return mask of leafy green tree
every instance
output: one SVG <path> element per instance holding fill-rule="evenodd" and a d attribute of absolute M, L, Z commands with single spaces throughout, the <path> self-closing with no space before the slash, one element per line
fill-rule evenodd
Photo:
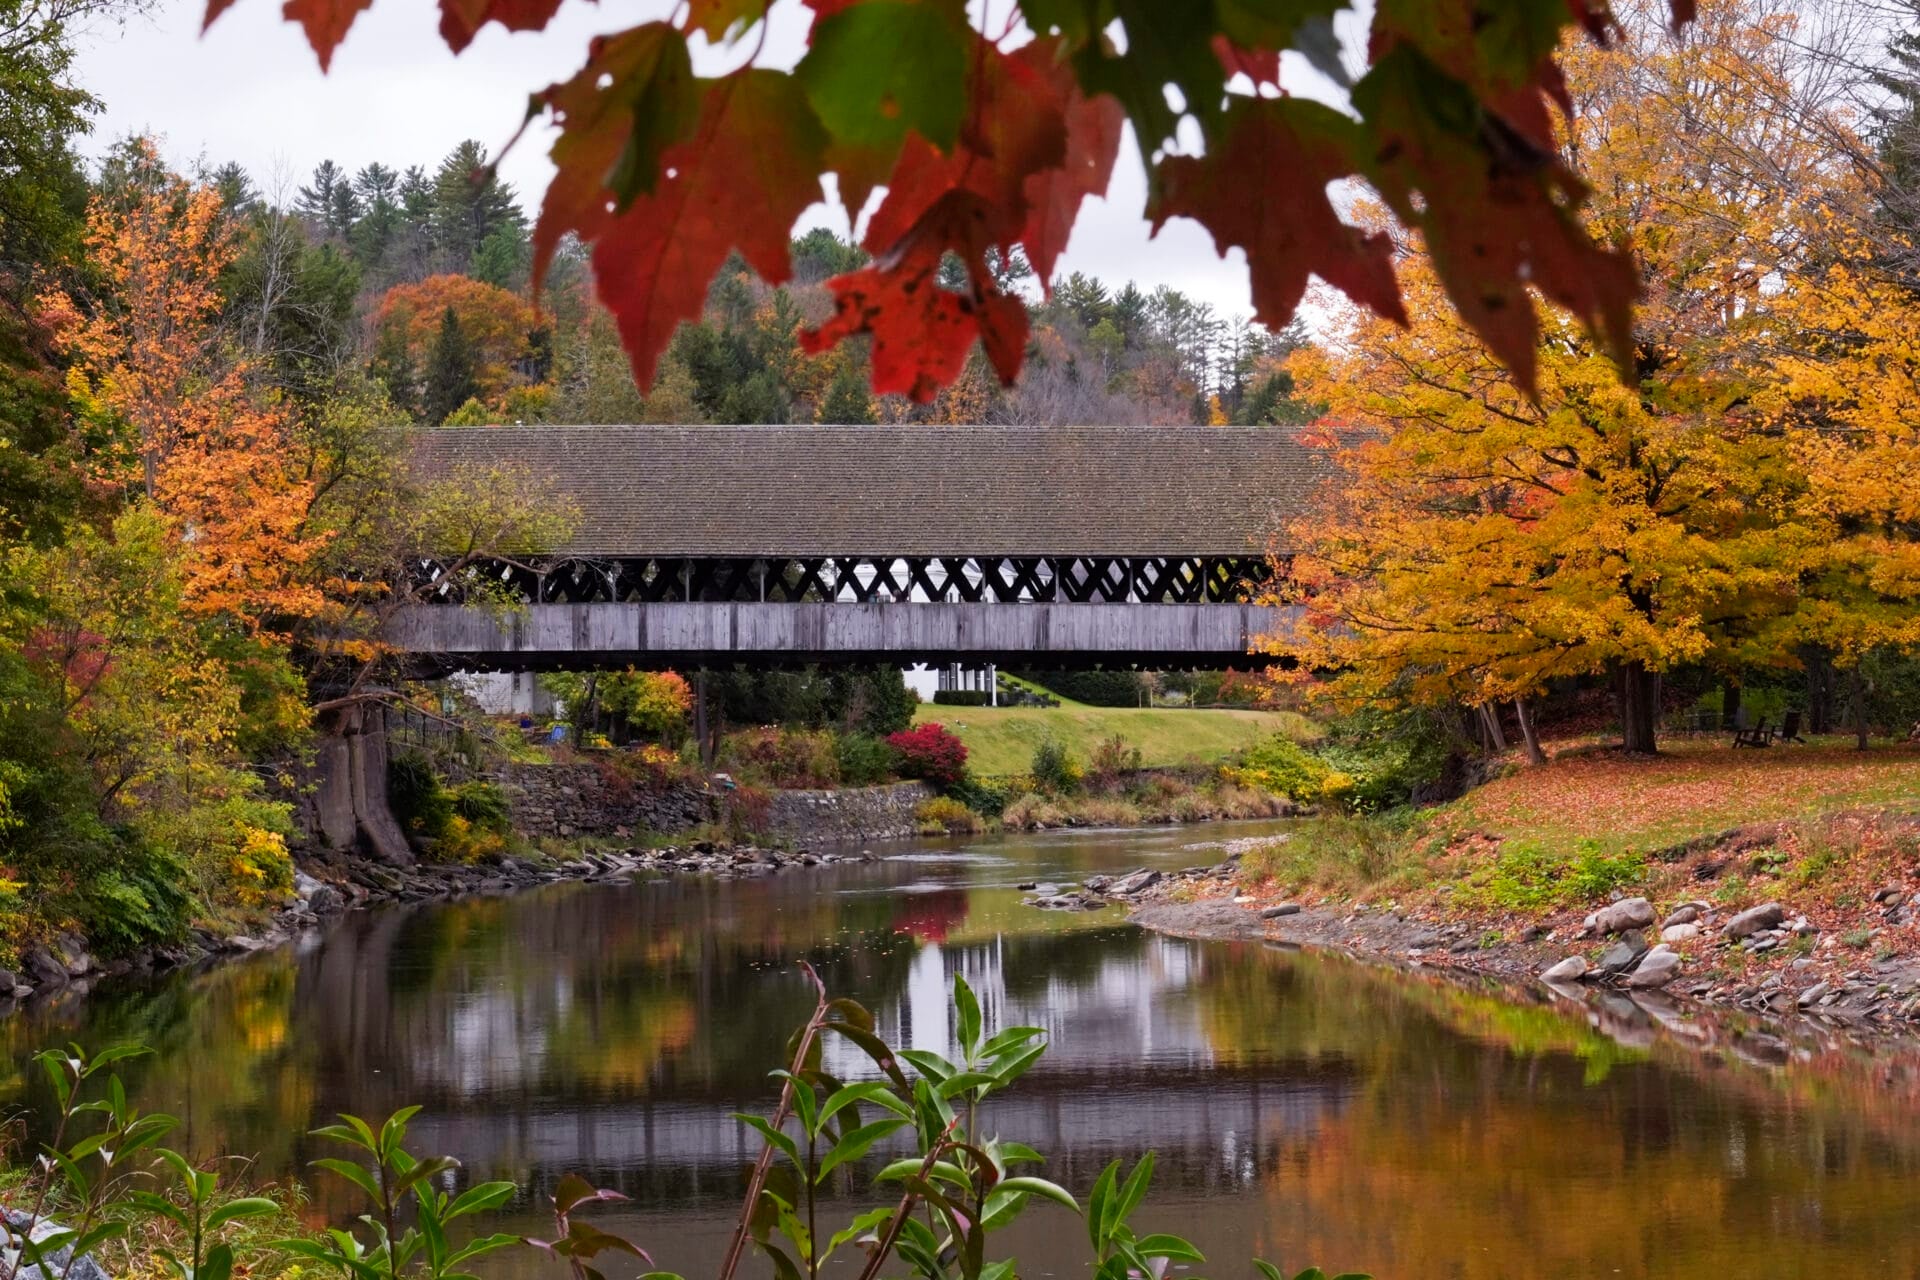
<path fill-rule="evenodd" d="M 423 419 L 434 426 L 442 423 L 457 409 L 479 393 L 473 344 L 465 333 L 453 309 L 450 305 L 444 310 L 440 326 L 429 354 L 421 407 Z"/>
<path fill-rule="evenodd" d="M 72 140 L 89 129 L 100 102 L 71 82 L 75 28 L 89 20 L 122 12 L 122 0 L 0 0 L 0 288 L 16 300 L 29 283 L 30 268 L 66 259 L 77 247 L 88 190 Z"/>

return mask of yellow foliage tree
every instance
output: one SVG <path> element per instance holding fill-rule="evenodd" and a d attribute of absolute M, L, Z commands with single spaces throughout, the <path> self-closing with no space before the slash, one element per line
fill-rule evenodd
<path fill-rule="evenodd" d="M 1356 314 L 1341 341 L 1295 358 L 1301 396 L 1330 405 L 1329 444 L 1342 476 L 1326 505 L 1294 531 L 1300 544 L 1286 598 L 1306 606 L 1306 624 L 1270 645 L 1308 668 L 1331 671 L 1337 697 L 1477 704 L 1529 697 L 1557 677 L 1612 673 L 1619 689 L 1625 747 L 1654 750 L 1660 674 L 1684 663 L 1791 659 L 1765 647 L 1772 621 L 1793 611 L 1812 533 L 1790 517 L 1802 483 L 1794 447 L 1747 405 L 1754 386 L 1741 360 L 1767 322 L 1763 281 L 1794 275 L 1820 233 L 1817 198 L 1838 181 L 1797 100 L 1780 15 L 1752 0 L 1707 0 L 1695 28 L 1682 35 L 1626 5 L 1627 36 L 1613 48 L 1569 51 L 1563 144 L 1593 181 L 1595 224 L 1633 247 L 1648 288 L 1635 336 L 1639 385 L 1623 385 L 1607 354 L 1565 316 L 1543 316 L 1537 393 L 1529 396 L 1451 314 L 1418 242 L 1404 245 L 1410 329 Z"/>

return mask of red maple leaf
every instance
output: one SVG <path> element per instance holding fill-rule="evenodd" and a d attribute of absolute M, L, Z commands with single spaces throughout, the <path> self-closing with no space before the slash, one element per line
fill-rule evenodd
<path fill-rule="evenodd" d="M 328 69 L 332 55 L 360 13 L 370 7 L 372 0 L 285 0 L 282 9 L 284 18 L 303 27 L 323 72 Z M 209 0 L 203 23 L 203 31 L 233 4 L 236 0 Z"/>
<path fill-rule="evenodd" d="M 1019 239 L 1028 219 L 1027 179 L 1043 171 L 1058 168 L 1067 160 L 1068 127 L 1059 93 L 1033 68 L 975 35 L 969 116 L 951 153 L 944 153 L 917 134 L 909 134 L 888 184 L 888 194 L 871 219 L 863 242 L 875 256 L 885 255 L 913 235 L 924 217 L 954 191 L 978 194 L 980 219 L 967 234 L 985 236 L 978 248 L 995 245 L 1008 250 Z M 949 244 L 964 257 L 971 257 L 972 240 Z"/>
<path fill-rule="evenodd" d="M 440 32 L 447 45 L 457 54 L 469 45 L 480 29 L 489 21 L 498 22 L 509 31 L 539 31 L 545 28 L 560 6 L 561 0 L 440 0 L 441 15 Z"/>
<path fill-rule="evenodd" d="M 1237 45 L 1223 35 L 1213 37 L 1213 48 L 1216 56 L 1229 77 L 1245 73 L 1257 87 L 1265 85 L 1279 87 L 1281 60 L 1278 51 L 1244 48 Z"/>
<path fill-rule="evenodd" d="M 1064 107 L 1066 145 L 1063 163 L 1036 171 L 1026 179 L 1024 193 L 1030 209 L 1020 239 L 1041 285 L 1050 294 L 1055 265 L 1066 247 L 1081 205 L 1087 196 L 1104 196 L 1109 186 L 1125 125 L 1125 109 L 1110 95 L 1087 96 L 1082 94 L 1069 66 L 1059 57 L 1058 40 L 1034 40 L 1013 55 L 1047 78 Z"/>
<path fill-rule="evenodd" d="M 548 92 L 564 131 L 553 152 L 559 173 L 547 194 L 534 234 L 536 265 L 543 270 L 561 236 L 571 230 L 591 243 L 597 291 L 613 314 L 640 384 L 650 387 L 659 357 L 681 321 L 699 316 L 709 283 L 730 252 L 737 250 L 764 280 L 779 284 L 790 276 L 789 235 L 802 211 L 823 196 L 819 176 L 826 139 L 797 82 L 786 73 L 750 67 L 700 84 L 698 115 L 692 135 L 663 149 L 652 191 L 638 193 L 623 211 L 605 180 L 628 146 L 636 116 L 599 85 L 607 59 L 645 54 L 609 45 L 605 58 L 590 62 L 578 77 Z"/>
<path fill-rule="evenodd" d="M 1019 375 L 1029 323 L 1024 303 L 994 290 L 976 251 L 969 261 L 974 291 L 962 294 L 938 286 L 939 263 L 950 245 L 969 242 L 990 217 L 976 194 L 955 190 L 924 215 L 911 239 L 873 266 L 827 281 L 837 303 L 834 315 L 818 328 L 802 331 L 800 341 L 804 350 L 817 355 L 848 336 L 871 335 L 872 388 L 877 394 L 902 393 L 920 403 L 928 402 L 960 373 L 973 342 L 978 338 L 1003 382 L 1010 383 Z"/>
<path fill-rule="evenodd" d="M 1227 112 L 1219 144 L 1202 157 L 1168 157 L 1160 165 L 1149 211 L 1156 234 L 1170 216 L 1191 216 L 1209 229 L 1222 256 L 1231 245 L 1247 251 L 1256 317 L 1267 326 L 1280 327 L 1290 320 L 1314 273 L 1384 317 L 1405 323 L 1388 237 L 1351 226 L 1338 216 L 1327 193 L 1327 183 L 1353 173 L 1354 124 L 1329 108 L 1303 99 L 1236 99 Z"/>

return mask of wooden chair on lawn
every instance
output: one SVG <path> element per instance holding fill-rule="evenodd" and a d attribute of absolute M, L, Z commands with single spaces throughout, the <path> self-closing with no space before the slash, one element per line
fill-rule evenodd
<path fill-rule="evenodd" d="M 1763 718 L 1751 727 L 1736 728 L 1733 743 L 1733 748 L 1766 748 L 1772 745 L 1776 735 L 1774 730 L 1770 729 Z"/>

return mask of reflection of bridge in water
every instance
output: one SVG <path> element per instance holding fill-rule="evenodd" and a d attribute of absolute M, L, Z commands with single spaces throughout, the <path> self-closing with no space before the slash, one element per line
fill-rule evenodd
<path fill-rule="evenodd" d="M 1188 427 L 1015 428 L 900 425 L 873 427 L 492 427 L 425 432 L 416 461 L 428 474 L 512 464 L 548 477 L 582 508 L 581 527 L 558 553 L 533 564 L 498 563 L 451 574 L 443 561 L 422 560 L 418 577 L 431 602 L 408 607 L 390 622 L 387 638 L 429 669 L 518 670 L 723 663 L 1013 661 L 1035 666 L 1246 664 L 1253 640 L 1290 624 L 1292 612 L 1253 604 L 1289 522 L 1303 511 L 1325 471 L 1320 455 L 1282 428 Z M 475 572 L 527 603 L 516 615 L 465 604 Z"/>
<path fill-rule="evenodd" d="M 949 1011 L 952 974 L 958 969 L 980 995 L 987 1026 L 1036 1025 L 1049 1032 L 1050 1052 L 1012 1090 L 989 1103 L 991 1130 L 1049 1152 L 1051 1174 L 1087 1180 L 1109 1159 L 1150 1149 L 1161 1153 L 1169 1182 L 1198 1187 L 1244 1183 L 1272 1167 L 1282 1149 L 1312 1136 L 1357 1088 L 1352 1065 L 1339 1058 L 1288 1058 L 1251 1064 L 1223 1060 L 1210 1043 L 1191 994 L 1205 960 L 1194 943 L 1151 937 L 1142 946 L 1103 956 L 1082 976 L 1043 975 L 1009 992 L 1002 940 L 962 948 L 921 947 L 899 996 L 872 1006 L 877 1030 L 892 1044 L 954 1055 Z M 758 1140 L 728 1112 L 768 1110 L 773 1087 L 744 1095 L 725 1087 L 672 1089 L 630 1101 L 516 1106 L 510 1115 L 489 1109 L 483 1089 L 464 1107 L 455 1088 L 415 1121 L 414 1130 L 426 1148 L 456 1151 L 479 1168 L 517 1168 L 554 1176 L 568 1168 L 588 1171 L 643 1198 L 737 1195 L 739 1169 L 758 1154 Z M 868 1078 L 877 1074 L 865 1056 L 835 1036 L 826 1041 L 824 1066 L 842 1079 Z M 498 1043 L 525 1045 L 524 1010 L 502 1009 Z M 487 1012 L 484 998 L 463 1008 L 459 1017 L 472 1031 Z"/>

